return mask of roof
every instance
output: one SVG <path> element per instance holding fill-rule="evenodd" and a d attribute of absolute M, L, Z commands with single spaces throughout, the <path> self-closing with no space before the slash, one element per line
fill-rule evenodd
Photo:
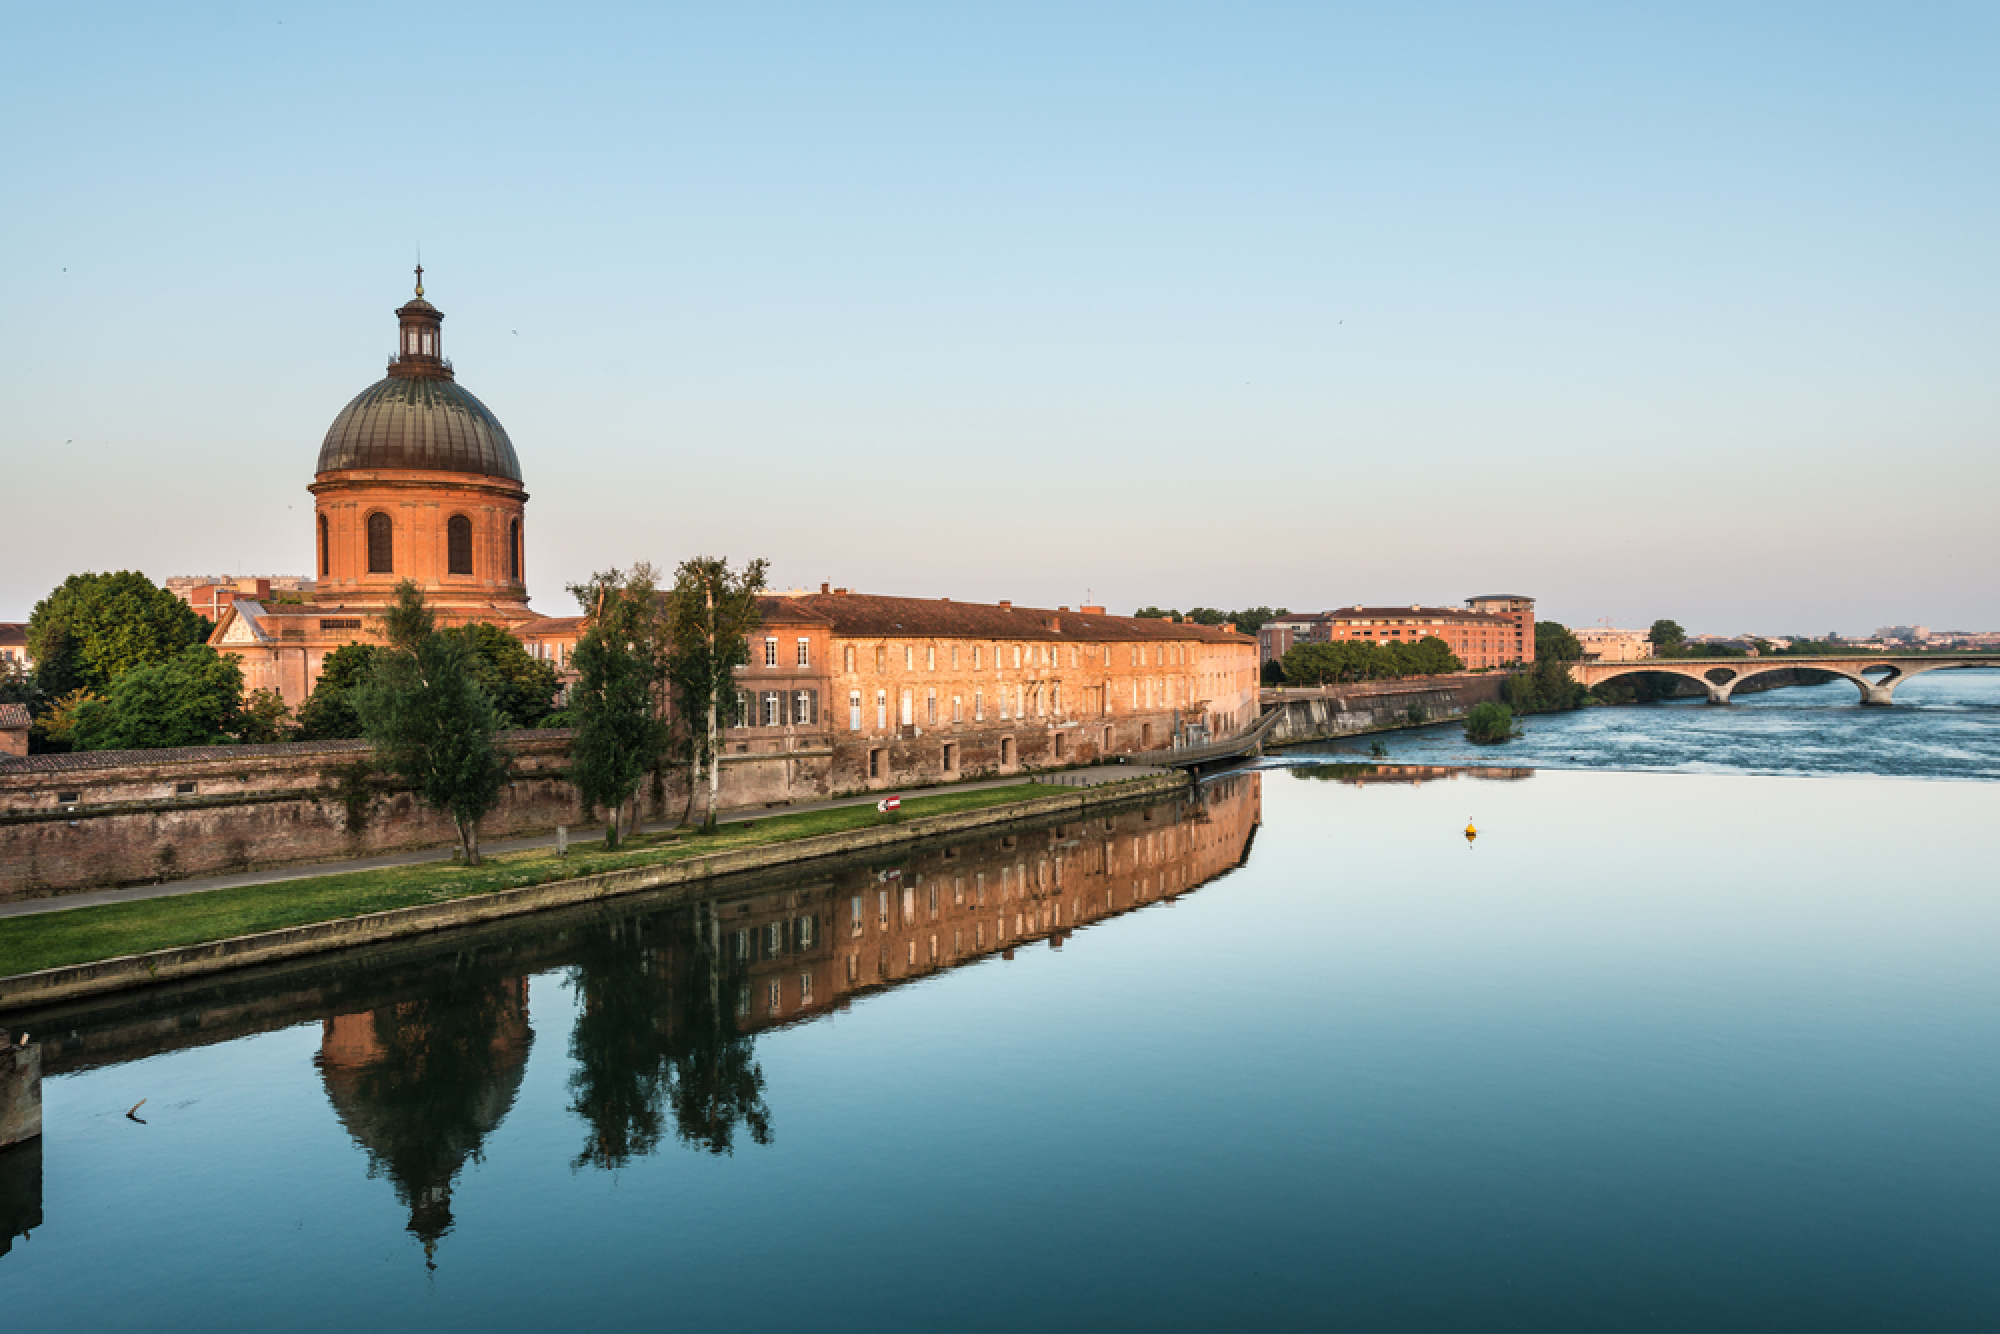
<path fill-rule="evenodd" d="M 565 617 L 542 617 L 508 627 L 511 633 L 518 637 L 580 634 L 587 618 L 581 615 Z"/>
<path fill-rule="evenodd" d="M 469 473 L 522 481 L 521 469 L 509 436 L 494 414 L 478 399 L 451 379 L 390 376 L 362 391 L 334 418 L 321 447 L 315 471 L 321 473 L 347 469 L 404 469 Z"/>
<path fill-rule="evenodd" d="M 1066 610 L 860 594 L 827 593 L 772 600 L 791 603 L 832 626 L 834 634 L 853 637 L 916 637 L 1050 641 L 1202 640 L 1221 643 L 1253 644 L 1252 636 L 1220 628 L 1158 618 L 1138 618 Z"/>
<path fill-rule="evenodd" d="M 1463 608 L 1447 607 L 1400 606 L 1396 607 L 1359 607 L 1335 609 L 1321 614 L 1316 619 L 1327 621 L 1343 621 L 1365 619 L 1376 620 L 1444 619 L 1462 621 L 1487 622 L 1511 625 L 1513 619 L 1497 614 L 1471 611 Z"/>
<path fill-rule="evenodd" d="M 13 647 L 18 646 L 25 647 L 27 640 L 27 625 L 23 623 L 0 622 L 0 646 Z"/>
<path fill-rule="evenodd" d="M 1479 595 L 1467 599 L 1468 602 L 1503 600 L 1530 601 L 1535 600 L 1529 595 L 1510 593 L 1494 594 Z"/>
<path fill-rule="evenodd" d="M 28 728 L 31 724 L 31 718 L 26 706 L 18 703 L 0 703 L 0 730 L 14 730 Z"/>

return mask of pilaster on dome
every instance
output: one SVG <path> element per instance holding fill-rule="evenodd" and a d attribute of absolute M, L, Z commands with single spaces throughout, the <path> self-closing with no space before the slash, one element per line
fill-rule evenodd
<path fill-rule="evenodd" d="M 394 378 L 453 380 L 455 374 L 450 362 L 443 358 L 441 350 L 441 324 L 444 314 L 424 299 L 421 263 L 416 266 L 415 297 L 396 311 L 399 321 L 398 351 L 389 359 L 388 374 Z"/>

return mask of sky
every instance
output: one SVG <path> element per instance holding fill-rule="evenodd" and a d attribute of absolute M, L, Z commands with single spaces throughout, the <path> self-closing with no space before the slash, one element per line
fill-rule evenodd
<path fill-rule="evenodd" d="M 2000 246 L 2000 9 L 1990 4 L 1120 4 L 170 5 L 13 2 L 0 24 L 0 619 L 18 619 L 70 572 L 310 573 L 311 472 L 326 425 L 382 372 L 419 249 L 459 379 L 506 423 L 526 472 L 528 580 L 538 610 L 572 613 L 565 585 L 631 561 L 768 557 L 774 584 L 1073 607 L 1446 604 L 1484 593 L 1528 593 L 1545 619 L 1638 626 L 1669 616 L 1696 633 L 2000 627 Z"/>

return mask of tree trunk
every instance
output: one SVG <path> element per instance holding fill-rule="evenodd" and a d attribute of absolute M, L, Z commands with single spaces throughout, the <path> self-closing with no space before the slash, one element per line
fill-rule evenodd
<path fill-rule="evenodd" d="M 476 822 L 456 819 L 460 837 L 462 857 L 466 866 L 476 866 L 481 865 Z"/>
<path fill-rule="evenodd" d="M 717 711 L 714 692 L 711 692 L 708 713 L 708 756 L 709 780 L 707 810 L 703 828 L 712 830 L 715 826 L 719 787 L 719 753 L 717 733 Z"/>

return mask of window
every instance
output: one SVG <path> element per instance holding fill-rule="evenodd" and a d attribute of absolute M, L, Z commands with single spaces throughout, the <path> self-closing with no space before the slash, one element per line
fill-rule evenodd
<path fill-rule="evenodd" d="M 507 576 L 510 581 L 521 582 L 523 560 L 522 549 L 521 522 L 517 519 L 509 523 L 508 563 Z"/>
<path fill-rule="evenodd" d="M 781 981 L 773 980 L 769 983 L 768 994 L 768 1012 L 774 1016 L 780 1012 L 781 1002 Z"/>
<path fill-rule="evenodd" d="M 914 670 L 914 645 L 905 645 L 905 670 Z"/>
<path fill-rule="evenodd" d="M 447 522 L 448 572 L 455 575 L 473 575 L 473 537 L 471 520 L 463 515 L 452 515 Z"/>
<path fill-rule="evenodd" d="M 955 672 L 959 667 L 959 646 L 955 644 L 951 646 L 950 655 L 950 661 L 951 667 Z"/>
<path fill-rule="evenodd" d="M 983 689 L 975 690 L 974 701 L 974 720 L 978 722 L 984 722 Z"/>
<path fill-rule="evenodd" d="M 886 691 L 878 689 L 876 693 L 876 728 L 885 730 L 888 725 Z"/>
<path fill-rule="evenodd" d="M 855 653 L 852 645 L 845 647 L 843 656 L 844 672 L 851 674 L 855 669 Z"/>
<path fill-rule="evenodd" d="M 951 720 L 955 725 L 964 722 L 963 707 L 963 699 L 961 695 L 954 695 L 952 699 Z"/>
<path fill-rule="evenodd" d="M 886 672 L 887 652 L 886 646 L 878 645 L 875 650 L 875 673 L 880 674 Z"/>
<path fill-rule="evenodd" d="M 864 922 L 864 901 L 862 896 L 856 895 L 851 898 L 851 934 L 858 935 L 862 933 Z"/>
<path fill-rule="evenodd" d="M 793 725 L 808 725 L 816 722 L 816 692 L 808 690 L 799 690 L 794 694 L 793 707 Z"/>
<path fill-rule="evenodd" d="M 900 718 L 902 726 L 909 726 L 913 724 L 914 718 L 914 705 L 913 690 L 906 688 L 901 691 L 900 700 Z"/>
<path fill-rule="evenodd" d="M 935 671 L 937 666 L 937 654 L 935 645 L 927 646 L 927 670 Z"/>
<path fill-rule="evenodd" d="M 783 697 L 780 692 L 770 691 L 763 693 L 763 725 L 769 727 L 782 726 L 785 722 L 783 711 Z"/>
<path fill-rule="evenodd" d="M 849 731 L 860 731 L 862 724 L 862 694 L 858 690 L 849 692 Z"/>
<path fill-rule="evenodd" d="M 764 642 L 764 664 L 766 668 L 775 668 L 778 664 L 778 642 L 776 638 L 767 637 Z"/>
<path fill-rule="evenodd" d="M 1013 665 L 1016 669 L 1021 668 L 1022 646 L 1018 644 L 1013 646 Z"/>
<path fill-rule="evenodd" d="M 390 573 L 394 572 L 393 547 L 393 522 L 387 514 L 378 511 L 369 515 L 367 520 L 368 568 L 370 573 Z"/>
<path fill-rule="evenodd" d="M 800 1005 L 808 1005 L 812 1004 L 812 976 L 810 972 L 800 974 Z"/>
<path fill-rule="evenodd" d="M 978 645 L 974 645 L 972 651 L 972 666 L 974 670 L 980 670 L 982 665 L 982 646 Z"/>
<path fill-rule="evenodd" d="M 926 708 L 926 725 L 935 726 L 938 721 L 938 699 L 937 692 L 934 688 L 927 691 Z"/>
<path fill-rule="evenodd" d="M 325 578 L 330 572 L 330 545 L 328 520 L 323 513 L 317 516 L 317 525 L 319 552 L 319 574 Z"/>
<path fill-rule="evenodd" d="M 735 725 L 741 727 L 755 726 L 755 719 L 751 711 L 747 693 L 739 690 L 735 692 L 735 708 L 734 713 Z"/>
<path fill-rule="evenodd" d="M 1052 685 L 1051 689 L 1052 695 L 1051 712 L 1057 716 L 1061 716 L 1061 687 L 1059 682 Z"/>
<path fill-rule="evenodd" d="M 884 750 L 879 748 L 869 750 L 868 765 L 868 778 L 873 779 L 884 777 Z"/>

